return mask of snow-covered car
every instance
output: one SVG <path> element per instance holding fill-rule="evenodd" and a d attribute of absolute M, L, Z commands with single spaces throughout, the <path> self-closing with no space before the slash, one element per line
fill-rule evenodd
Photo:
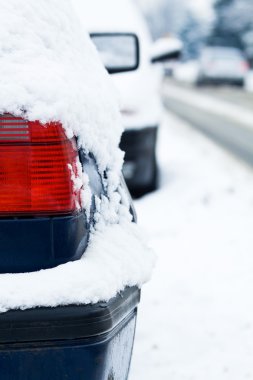
<path fill-rule="evenodd" d="M 239 86 L 243 86 L 245 82 L 246 77 L 249 70 L 249 65 L 245 57 L 240 49 L 229 47 L 210 46 L 203 49 L 200 57 L 199 64 L 199 71 L 197 81 L 198 85 L 217 83 L 215 84 L 234 84 Z"/>
<path fill-rule="evenodd" d="M 124 175 L 130 191 L 135 195 L 141 195 L 156 188 L 158 173 L 156 157 L 156 145 L 158 128 L 160 121 L 160 100 L 158 92 L 161 75 L 160 70 L 151 64 L 151 50 L 152 42 L 145 21 L 135 5 L 129 0 L 110 0 L 103 2 L 99 0 L 74 0 L 79 16 L 87 26 L 93 41 L 101 55 L 102 60 L 109 72 L 113 74 L 113 80 L 119 92 L 121 103 L 121 110 L 125 131 L 122 137 L 121 144 L 122 151 L 126 151 L 124 167 Z M 130 65 L 131 69 L 123 72 L 121 66 Z"/>
<path fill-rule="evenodd" d="M 177 69 L 183 48 L 183 44 L 181 40 L 171 35 L 167 35 L 169 36 L 162 37 L 155 41 L 152 48 L 152 57 L 151 61 L 154 63 L 159 62 L 164 62 L 162 67 L 164 76 L 170 77 L 174 75 L 175 70 Z"/>
<path fill-rule="evenodd" d="M 118 148 L 123 127 L 117 97 L 97 52 L 79 21 L 69 0 L 8 0 L 0 0 L 0 188 L 0 364 L 1 380 L 23 379 L 84 380 L 127 379 L 133 344 L 137 308 L 141 286 L 150 276 L 153 264 L 153 256 L 139 236 L 132 203 L 122 176 L 123 153 Z"/>

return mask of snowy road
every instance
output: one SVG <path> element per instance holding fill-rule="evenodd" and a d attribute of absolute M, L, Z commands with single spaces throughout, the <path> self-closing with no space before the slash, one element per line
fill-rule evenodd
<path fill-rule="evenodd" d="M 241 90 L 227 87 L 223 88 L 217 87 L 218 88 L 206 87 L 197 89 L 189 85 L 185 85 L 169 81 L 166 81 L 163 88 L 164 102 L 166 107 L 189 122 L 196 128 L 200 130 L 220 144 L 224 146 L 229 150 L 249 163 L 253 166 L 253 113 L 252 109 L 253 99 L 253 95 Z"/>
<path fill-rule="evenodd" d="M 241 162 L 237 161 L 203 136 L 173 116 L 168 115 L 160 134 L 159 154 L 162 171 L 162 185 L 159 191 L 137 202 L 137 208 L 140 224 L 146 231 L 151 243 L 158 255 L 158 261 L 153 280 L 145 287 L 140 308 L 134 356 L 130 380 L 232 380 L 253 379 L 253 236 L 252 232 L 253 220 L 253 171 Z"/>
<path fill-rule="evenodd" d="M 169 87 L 173 84 L 182 88 L 201 93 L 204 96 L 211 96 L 218 100 L 225 101 L 237 106 L 240 106 L 247 109 L 252 110 L 253 98 L 253 93 L 245 91 L 245 89 L 238 87 L 230 86 L 223 85 L 225 86 L 209 86 L 197 87 L 197 88 L 190 83 L 181 82 L 174 80 L 166 79 L 166 83 Z"/>

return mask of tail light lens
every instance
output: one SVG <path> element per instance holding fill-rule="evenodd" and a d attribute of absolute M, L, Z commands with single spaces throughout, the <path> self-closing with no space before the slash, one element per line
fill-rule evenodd
<path fill-rule="evenodd" d="M 245 73 L 246 72 L 250 69 L 249 63 L 246 61 L 242 61 L 241 64 L 242 69 Z"/>
<path fill-rule="evenodd" d="M 80 200 L 80 191 L 75 188 L 73 180 L 73 174 L 77 176 L 77 165 L 78 153 L 75 140 L 68 140 L 61 123 L 50 123 L 44 126 L 37 122 L 30 122 L 23 119 L 14 117 L 9 114 L 0 115 L 0 216 L 21 215 L 48 215 L 72 213 L 79 208 Z"/>

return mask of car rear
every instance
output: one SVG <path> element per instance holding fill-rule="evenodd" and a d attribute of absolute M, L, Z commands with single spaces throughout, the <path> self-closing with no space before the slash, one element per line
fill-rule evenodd
<path fill-rule="evenodd" d="M 128 376 L 133 347 L 137 310 L 141 292 L 136 288 L 129 288 L 108 302 L 82 306 L 70 305 L 66 307 L 50 308 L 44 308 L 22 311 L 11 311 L 0 315 L 0 364 L 2 380 L 44 380 L 48 379 L 57 380 L 127 380 Z"/>
<path fill-rule="evenodd" d="M 92 204 L 90 210 L 84 209 L 81 202 L 82 186 L 80 180 L 80 168 L 89 175 L 93 196 L 101 197 L 104 193 L 102 181 L 93 158 L 79 148 L 76 137 L 69 140 L 60 122 L 43 125 L 38 121 L 32 121 L 6 113 L 0 116 L 0 183 L 1 187 L 0 202 L 0 273 L 14 273 L 27 272 L 50 268 L 72 261 L 80 259 L 86 250 L 93 218 L 87 218 L 88 213 L 94 216 L 96 203 Z M 131 359 L 138 304 L 141 292 L 135 287 L 127 289 L 108 302 L 84 306 L 72 305 L 64 307 L 44 308 L 10 311 L 0 315 L 0 356 L 1 380 L 21 379 L 29 379 L 44 380 L 50 377 L 55 380 L 88 380 L 127 379 Z"/>
<path fill-rule="evenodd" d="M 204 50 L 200 60 L 200 64 L 199 83 L 207 82 L 212 83 L 219 83 L 240 85 L 243 86 L 247 73 L 249 69 L 249 65 L 246 59 L 240 50 L 235 48 L 221 47 L 217 48 L 211 47 Z"/>
<path fill-rule="evenodd" d="M 153 259 L 139 238 L 135 223 L 136 217 L 121 174 L 123 154 L 118 147 L 122 130 L 119 107 L 110 81 L 87 34 L 83 30 L 68 0 L 56 1 L 46 0 L 35 2 L 31 0 L 0 0 L 1 7 L 0 20 L 0 187 L 0 371 L 2 380 L 63 380 L 127 380 L 134 338 L 137 308 L 140 297 L 140 287 L 149 277 Z M 122 244 L 126 239 L 129 244 Z"/>
<path fill-rule="evenodd" d="M 86 218 L 86 211 L 81 208 L 81 186 L 76 186 L 80 174 L 79 169 L 80 161 L 76 138 L 68 139 L 61 123 L 50 123 L 43 125 L 38 121 L 29 122 L 25 117 L 17 117 L 8 113 L 0 115 L 0 184 L 1 188 L 0 199 L 0 232 L 1 250 L 0 273 L 12 273 L 34 271 L 54 267 L 72 260 L 80 259 L 87 245 L 89 234 L 89 225 Z"/>

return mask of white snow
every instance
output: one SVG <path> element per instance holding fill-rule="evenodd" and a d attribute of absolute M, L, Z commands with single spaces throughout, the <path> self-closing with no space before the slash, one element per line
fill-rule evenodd
<path fill-rule="evenodd" d="M 183 47 L 183 43 L 178 38 L 172 37 L 165 37 L 158 39 L 154 44 L 152 50 L 152 57 L 157 58 L 155 57 L 160 57 L 169 53 L 173 53 L 182 51 Z"/>
<path fill-rule="evenodd" d="M 103 66 L 96 51 L 72 6 L 71 0 L 7 0 L 0 0 L 0 114 L 6 112 L 31 120 L 40 120 L 43 124 L 52 121 L 60 121 L 65 129 L 69 138 L 77 136 L 82 147 L 95 156 L 100 172 L 106 171 L 108 180 L 104 180 L 108 193 L 108 198 L 97 199 L 96 227 L 84 256 L 80 261 L 66 264 L 54 269 L 33 273 L 0 275 L 0 311 L 18 308 L 24 309 L 39 306 L 52 306 L 79 303 L 94 303 L 98 301 L 110 299 L 126 286 L 141 285 L 150 278 L 154 257 L 144 244 L 137 227 L 131 221 L 128 200 L 121 189 L 119 192 L 123 154 L 118 147 L 123 128 L 118 99 L 110 78 Z M 83 183 L 82 205 L 89 207 L 91 195 L 87 176 L 82 175 L 79 163 L 77 173 L 70 167 L 75 188 L 80 189 Z"/>
<path fill-rule="evenodd" d="M 39 120 L 45 123 L 49 121 L 60 121 L 66 129 L 69 137 L 74 134 L 78 136 L 83 147 L 88 151 L 93 153 L 97 159 L 101 171 L 117 166 L 118 172 L 122 162 L 122 155 L 117 148 L 122 130 L 122 124 L 117 96 L 113 89 L 110 79 L 103 67 L 96 51 L 74 11 L 69 0 L 40 0 L 35 2 L 31 0 L 24 1 L 16 0 L 0 0 L 1 11 L 0 18 L 0 112 L 8 112 L 20 116 L 25 109 L 25 117 L 30 120 Z"/>
<path fill-rule="evenodd" d="M 149 278 L 153 267 L 155 258 L 152 252 L 148 250 L 145 244 L 144 238 L 140 238 L 139 230 L 135 224 L 125 223 L 125 224 L 108 226 L 100 231 L 96 231 L 88 248 L 85 254 L 81 260 L 69 263 L 50 270 L 44 270 L 39 272 L 26 274 L 8 274 L 0 276 L 0 312 L 4 312 L 11 309 L 23 309 L 32 308 L 36 306 L 54 307 L 59 305 L 95 303 L 102 300 L 107 301 L 113 297 L 127 286 L 137 286 L 141 287 Z"/>
<path fill-rule="evenodd" d="M 198 61 L 191 61 L 183 63 L 177 65 L 177 67 L 175 69 L 173 74 L 175 78 L 176 79 L 181 82 L 190 83 L 192 84 L 197 82 L 196 81 L 198 76 L 199 70 L 199 65 Z"/>
<path fill-rule="evenodd" d="M 135 4 L 134 0 L 108 0 L 105 2 L 101 2 L 101 0 L 71 0 L 79 18 L 84 24 L 84 26 L 89 33 L 110 32 L 120 32 L 125 33 L 131 30 L 131 33 L 141 34 L 145 33 L 147 34 L 146 38 L 149 38 L 146 22 Z"/>
<path fill-rule="evenodd" d="M 140 225 L 146 229 L 152 246 L 157 251 L 158 261 L 153 279 L 143 291 L 137 330 L 137 334 L 130 380 L 169 380 L 224 380 L 253 379 L 252 357 L 253 347 L 253 303 L 252 299 L 253 279 L 253 236 L 252 232 L 253 220 L 253 171 L 175 117 L 168 116 L 161 131 L 158 150 L 162 174 L 162 185 L 160 190 L 137 203 Z"/>

